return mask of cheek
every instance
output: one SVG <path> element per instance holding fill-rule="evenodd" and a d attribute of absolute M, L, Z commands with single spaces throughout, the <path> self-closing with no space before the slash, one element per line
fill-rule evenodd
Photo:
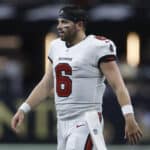
<path fill-rule="evenodd" d="M 67 30 L 70 29 L 70 26 L 66 24 L 66 25 L 63 26 L 63 28 Z"/>
<path fill-rule="evenodd" d="M 72 27 L 68 30 L 72 33 L 77 33 L 78 31 L 78 29 L 74 26 Z"/>
<path fill-rule="evenodd" d="M 67 34 L 71 34 L 75 32 L 77 31 L 73 28 L 71 27 L 70 27 L 65 27 L 64 30 Z"/>

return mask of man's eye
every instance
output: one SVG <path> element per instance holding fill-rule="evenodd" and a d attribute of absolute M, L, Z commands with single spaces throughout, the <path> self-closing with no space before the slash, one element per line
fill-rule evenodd
<path fill-rule="evenodd" d="M 65 21 L 63 21 L 64 24 L 65 22 L 65 24 L 69 22 Z"/>

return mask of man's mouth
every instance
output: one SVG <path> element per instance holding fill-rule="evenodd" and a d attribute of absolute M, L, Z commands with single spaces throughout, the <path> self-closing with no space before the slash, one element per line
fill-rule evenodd
<path fill-rule="evenodd" d="M 64 32 L 62 31 L 58 31 L 59 36 L 63 36 L 64 34 Z"/>

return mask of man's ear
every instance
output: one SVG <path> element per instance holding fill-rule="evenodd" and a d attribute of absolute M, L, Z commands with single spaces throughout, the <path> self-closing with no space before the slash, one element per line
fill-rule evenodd
<path fill-rule="evenodd" d="M 77 29 L 81 30 L 79 29 L 83 28 L 83 26 L 84 26 L 82 21 L 79 21 L 75 24 L 77 25 Z"/>

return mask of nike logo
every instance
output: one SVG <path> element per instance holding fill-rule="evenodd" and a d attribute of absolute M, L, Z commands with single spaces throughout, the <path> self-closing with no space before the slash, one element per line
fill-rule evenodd
<path fill-rule="evenodd" d="M 78 128 L 82 126 L 85 126 L 85 124 L 80 124 L 82 125 L 76 125 L 76 128 Z"/>

